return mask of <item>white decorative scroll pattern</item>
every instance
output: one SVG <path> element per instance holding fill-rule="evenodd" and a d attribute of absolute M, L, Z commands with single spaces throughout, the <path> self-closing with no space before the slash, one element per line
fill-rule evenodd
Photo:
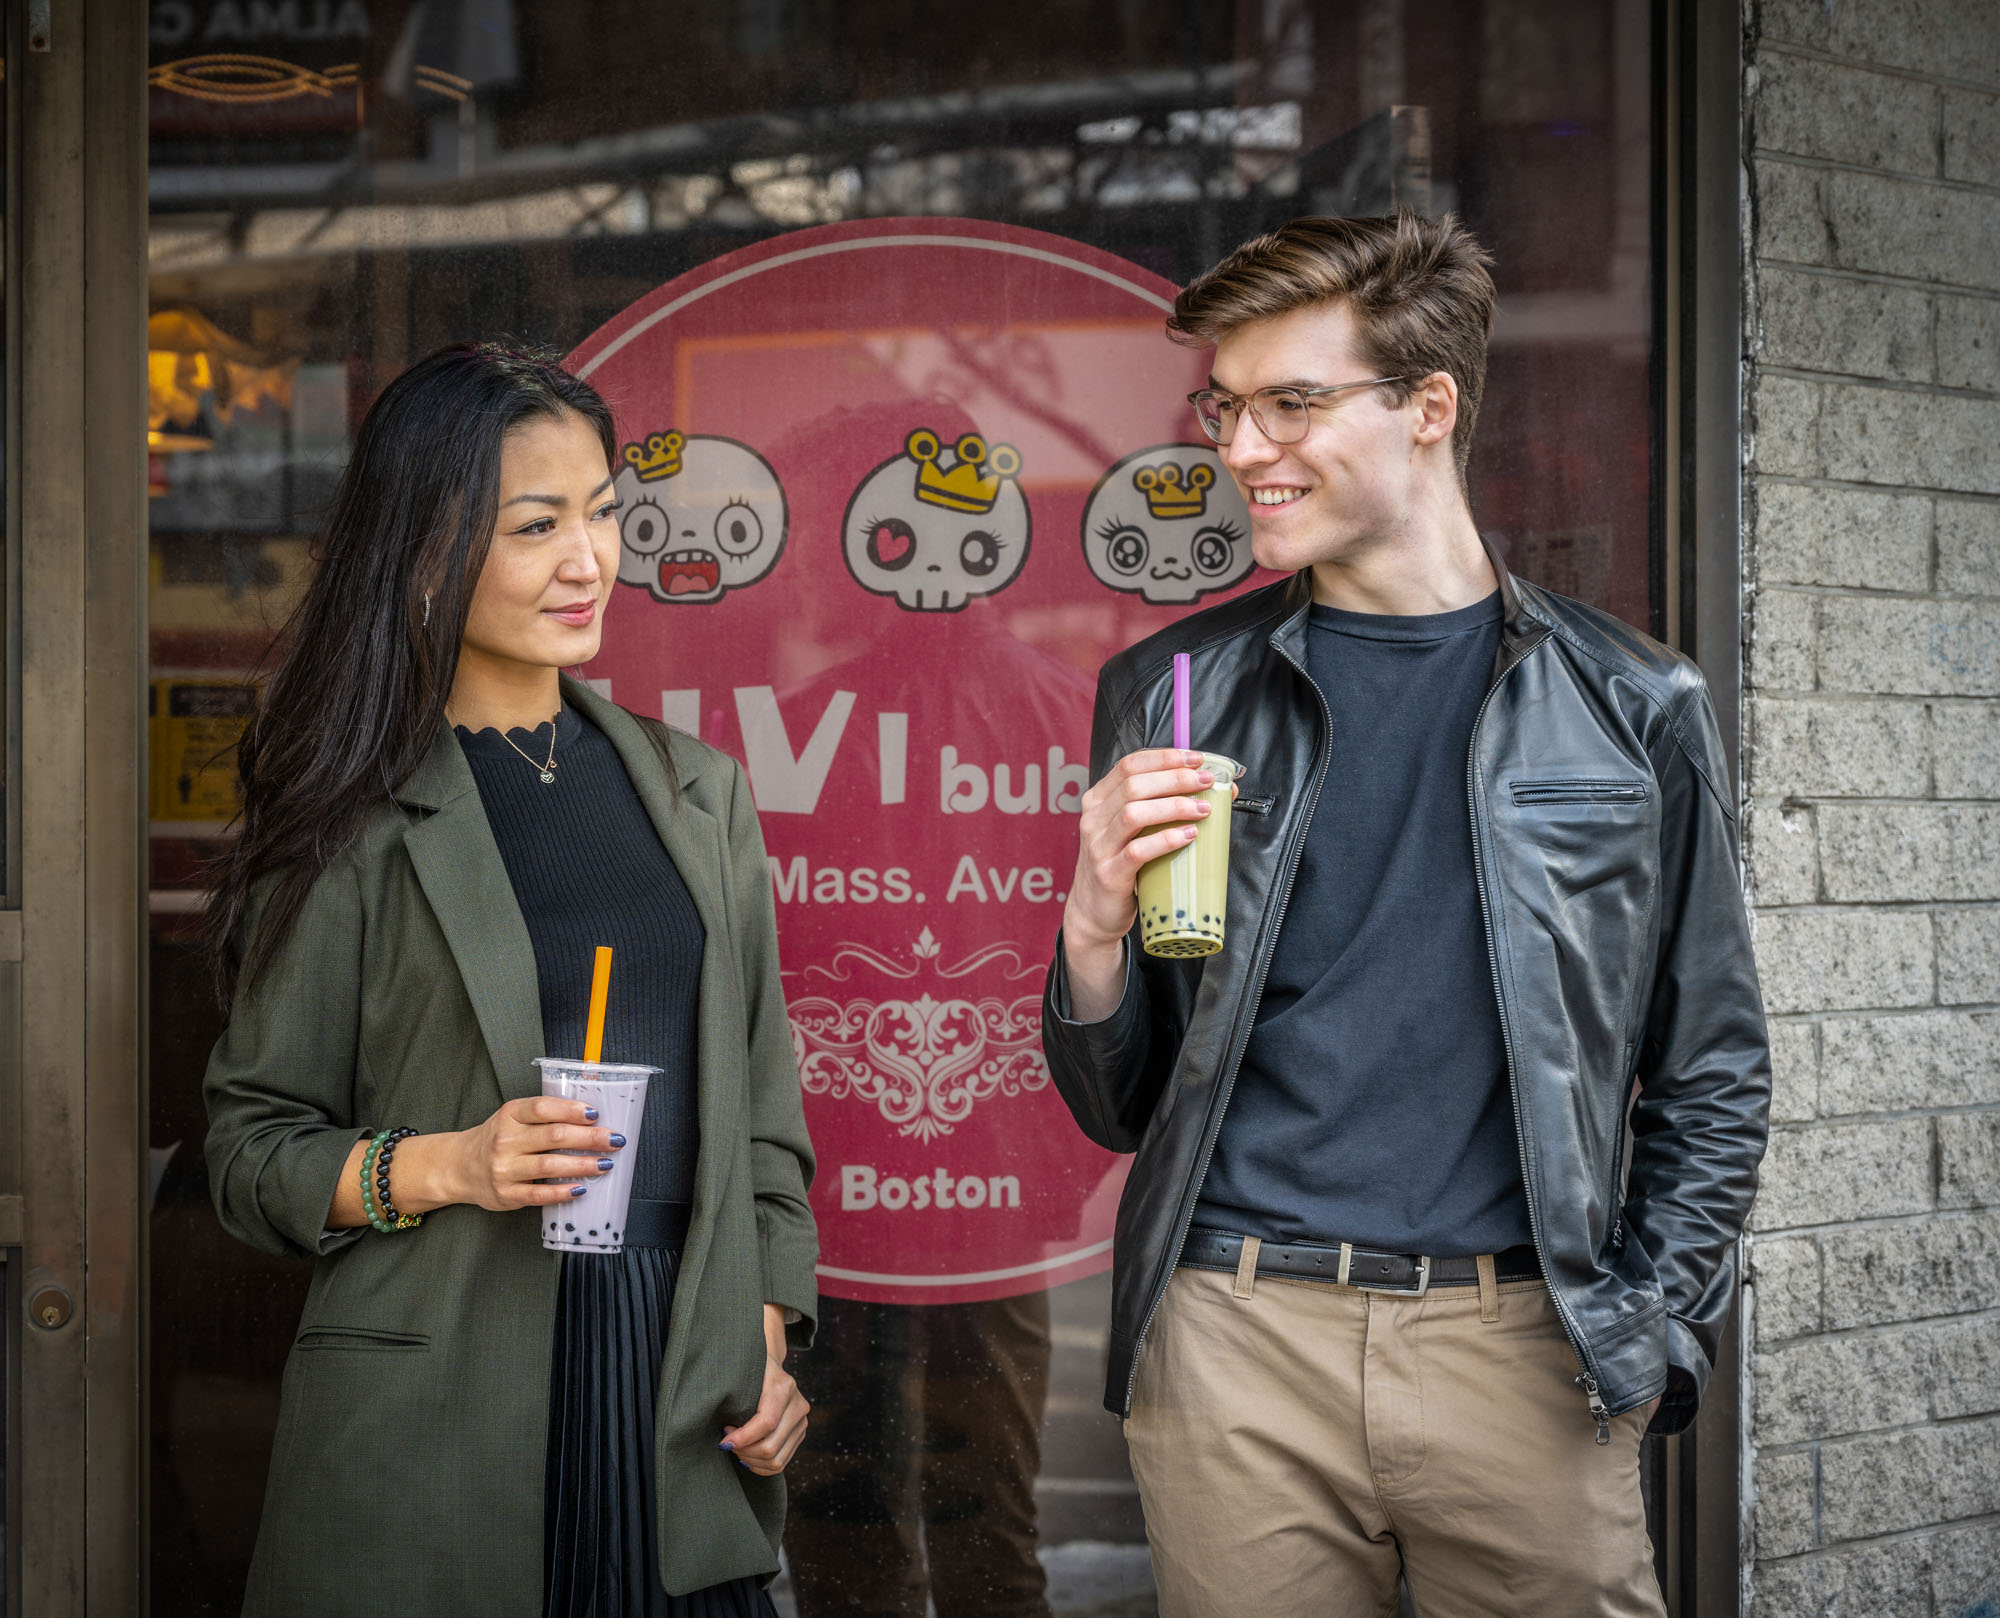
<path fill-rule="evenodd" d="M 794 1047 L 805 1091 L 874 1106 L 902 1135 L 927 1140 L 951 1133 L 980 1103 L 996 1095 L 1011 1096 L 1043 1089 L 1050 1078 L 1040 1048 L 1040 995 L 942 996 L 925 991 L 910 997 L 836 999 L 824 994 L 793 996 L 790 1007 Z M 847 983 L 853 962 L 891 979 L 907 982 L 926 972 L 948 982 L 998 960 L 1012 963 L 1005 975 L 1016 980 L 1036 975 L 1011 944 L 988 946 L 949 967 L 935 965 L 942 948 L 926 927 L 910 949 L 916 965 L 906 966 L 862 945 L 842 945 L 830 966 L 809 968 L 806 975 Z"/>

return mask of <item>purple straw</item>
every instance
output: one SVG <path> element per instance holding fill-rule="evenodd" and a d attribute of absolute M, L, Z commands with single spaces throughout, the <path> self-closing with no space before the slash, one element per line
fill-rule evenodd
<path fill-rule="evenodd" d="M 1190 750 L 1190 656 L 1185 653 L 1176 653 L 1172 660 L 1173 686 L 1173 747 L 1178 750 Z"/>

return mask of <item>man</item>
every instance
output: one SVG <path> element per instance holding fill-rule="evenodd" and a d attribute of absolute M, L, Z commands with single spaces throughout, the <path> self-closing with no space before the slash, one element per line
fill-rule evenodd
<path fill-rule="evenodd" d="M 1610 616 L 1511 578 L 1476 530 L 1463 487 L 1495 297 L 1483 252 L 1459 223 L 1404 214 L 1387 219 L 1301 219 L 1236 251 L 1177 298 L 1170 333 L 1214 348 L 1210 385 L 1192 400 L 1250 507 L 1255 558 L 1290 579 L 1191 616 L 1111 660 L 1100 676 L 1078 861 L 1044 1005 L 1044 1044 L 1054 1079 L 1087 1135 L 1136 1157 L 1117 1220 L 1107 1405 L 1125 1421 L 1165 1615 L 1392 1614 L 1401 1575 L 1422 1614 L 1661 1614 L 1637 1481 L 1638 1440 L 1691 1421 L 1733 1298 L 1732 1249 L 1755 1189 L 1768 1101 L 1768 1050 L 1739 880 L 1731 789 L 1706 690 L 1693 664 Z M 1143 957 L 1134 930 L 1136 872 L 1196 835 L 1201 755 L 1169 750 L 1172 654 L 1191 654 L 1194 744 L 1239 761 L 1225 947 L 1203 962 Z"/>

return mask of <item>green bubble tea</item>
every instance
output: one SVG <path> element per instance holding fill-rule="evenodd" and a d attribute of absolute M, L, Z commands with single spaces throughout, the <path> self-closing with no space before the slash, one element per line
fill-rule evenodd
<path fill-rule="evenodd" d="M 1203 764 L 1215 777 L 1213 786 L 1198 795 L 1212 804 L 1211 814 L 1196 822 L 1195 841 L 1143 865 L 1138 876 L 1137 895 L 1143 949 L 1153 957 L 1202 958 L 1223 948 L 1228 878 L 1232 784 L 1243 771 L 1239 763 L 1218 754 L 1204 753 Z"/>

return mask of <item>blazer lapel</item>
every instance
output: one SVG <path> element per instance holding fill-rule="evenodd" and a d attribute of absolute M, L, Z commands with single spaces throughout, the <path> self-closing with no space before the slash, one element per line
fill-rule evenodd
<path fill-rule="evenodd" d="M 710 940 L 728 946 L 728 918 L 720 878 L 724 866 L 722 828 L 714 817 L 684 792 L 675 797 L 661 755 L 633 716 L 580 683 L 564 679 L 563 696 L 612 741 L 661 840 L 691 893 Z M 700 774 L 683 766 L 683 782 Z"/>
<path fill-rule="evenodd" d="M 503 1101 L 539 1094 L 539 1082 L 531 1061 L 544 1053 L 537 972 L 531 940 L 462 751 L 448 729 L 442 727 L 431 753 L 397 798 L 433 811 L 403 839 L 420 883 L 452 953 L 477 1018 Z"/>
<path fill-rule="evenodd" d="M 731 1057 L 732 1039 L 740 1046 L 744 1016 L 734 962 L 733 927 L 722 875 L 726 869 L 724 829 L 714 815 L 696 803 L 688 791 L 673 794 L 661 755 L 632 715 L 578 682 L 564 678 L 563 695 L 610 739 L 625 765 L 627 773 L 694 902 L 705 931 L 698 1020 L 698 1120 L 705 1139 L 729 1140 L 737 1125 L 741 1083 L 718 1082 L 726 1075 L 741 1074 L 741 1057 Z M 716 1185 L 703 1185 L 698 1202 L 711 1209 L 729 1160 L 725 1152 L 700 1153 L 699 1184 L 716 1175 Z M 683 786 L 699 776 L 700 766 L 680 765 Z"/>

